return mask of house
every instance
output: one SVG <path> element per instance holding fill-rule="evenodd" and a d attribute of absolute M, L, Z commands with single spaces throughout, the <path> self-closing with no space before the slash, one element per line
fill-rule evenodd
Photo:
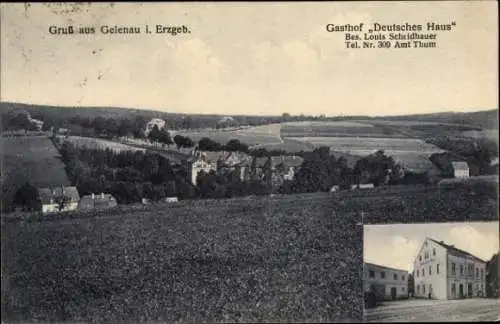
<path fill-rule="evenodd" d="M 116 207 L 118 205 L 116 199 L 110 194 L 102 193 L 96 196 L 93 192 L 91 195 L 86 195 L 81 198 L 78 204 L 78 209 L 84 210 L 99 209 L 104 209 Z"/>
<path fill-rule="evenodd" d="M 456 162 L 452 162 L 453 174 L 455 178 L 465 178 L 469 177 L 469 167 L 467 163 L 468 162 L 460 161 L 454 161 Z"/>
<path fill-rule="evenodd" d="M 395 300 L 408 298 L 408 278 L 409 274 L 408 271 L 365 262 L 363 270 L 364 272 L 363 288 L 365 293 L 371 292 L 375 293 L 376 300 Z"/>
<path fill-rule="evenodd" d="M 330 192 L 336 192 L 340 190 L 340 187 L 337 185 L 335 185 L 331 187 Z"/>
<path fill-rule="evenodd" d="M 351 190 L 362 189 L 372 189 L 374 188 L 374 184 L 372 183 L 367 183 L 365 184 L 351 185 Z"/>
<path fill-rule="evenodd" d="M 166 122 L 164 120 L 157 118 L 153 118 L 147 123 L 144 132 L 146 138 L 156 125 L 159 130 L 160 130 L 165 127 Z"/>
<path fill-rule="evenodd" d="M 55 188 L 38 188 L 38 196 L 40 201 L 42 213 L 47 213 L 69 211 L 76 210 L 80 199 L 78 191 L 75 187 L 66 187 L 63 186 Z"/>
<path fill-rule="evenodd" d="M 165 202 L 170 203 L 178 202 L 178 198 L 176 197 L 166 197 L 165 200 Z"/>
<path fill-rule="evenodd" d="M 191 156 L 185 161 L 186 165 L 186 169 L 188 174 L 188 179 L 193 185 L 197 186 L 197 177 L 200 172 L 203 171 L 206 173 L 208 173 L 213 170 L 213 171 L 217 171 L 217 161 L 218 155 L 208 153 L 218 153 L 216 152 L 207 152 L 195 151 L 193 156 Z"/>
<path fill-rule="evenodd" d="M 438 299 L 442 300 L 453 299 L 479 297 L 485 296 L 486 280 L 486 262 L 475 256 L 465 251 L 456 248 L 452 245 L 447 245 L 442 241 L 438 241 L 426 237 L 414 261 L 414 273 L 415 297 Z"/>
<path fill-rule="evenodd" d="M 254 157 L 251 163 L 250 177 L 254 180 L 268 180 L 272 182 L 274 186 L 279 186 L 285 181 L 290 181 L 294 179 L 296 174 L 302 165 L 303 159 L 302 157 L 293 155 L 291 156 L 279 155 L 281 156 L 263 157 Z"/>

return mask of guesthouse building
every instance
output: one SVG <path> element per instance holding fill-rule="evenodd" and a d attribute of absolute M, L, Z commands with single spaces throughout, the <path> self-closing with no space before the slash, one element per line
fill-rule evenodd
<path fill-rule="evenodd" d="M 445 300 L 450 299 L 481 297 L 485 296 L 485 292 L 486 284 L 485 280 L 486 272 L 486 262 L 475 256 L 465 251 L 456 248 L 452 245 L 448 245 L 441 241 L 437 241 L 426 237 L 414 261 L 414 271 L 415 297 Z"/>

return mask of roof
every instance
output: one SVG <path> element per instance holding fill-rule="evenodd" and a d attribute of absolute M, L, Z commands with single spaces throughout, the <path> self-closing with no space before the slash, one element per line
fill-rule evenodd
<path fill-rule="evenodd" d="M 453 169 L 457 170 L 468 170 L 469 168 L 467 162 L 461 161 L 454 161 L 456 162 L 452 162 Z"/>
<path fill-rule="evenodd" d="M 74 201 L 79 201 L 80 197 L 77 188 L 73 186 L 68 187 L 63 187 L 61 186 L 62 187 L 50 188 L 39 188 L 38 191 L 39 197 L 43 205 L 44 204 L 49 204 L 51 203 L 51 199 L 54 199 L 62 196 L 62 192 L 63 188 L 64 188 L 64 195 L 70 197 Z"/>
<path fill-rule="evenodd" d="M 434 242 L 448 250 L 448 252 L 450 252 L 455 255 L 458 255 L 464 257 L 468 257 L 473 258 L 481 262 L 485 263 L 487 262 L 463 250 L 457 248 L 453 246 L 446 244 L 442 241 L 438 241 L 431 238 L 427 238 L 430 240 Z"/>
<path fill-rule="evenodd" d="M 390 267 L 385 266 L 372 263 L 366 262 L 364 262 L 365 265 L 369 265 L 375 267 L 381 268 L 389 270 L 402 272 L 409 273 L 409 271 L 401 269 Z"/>
<path fill-rule="evenodd" d="M 282 163 L 286 166 L 289 167 L 298 167 L 302 165 L 303 159 L 302 157 L 296 156 L 288 156 L 283 155 L 279 156 L 272 156 L 271 159 L 271 164 L 272 168 L 274 168 L 278 165 Z M 259 157 L 255 158 L 255 165 L 258 167 L 262 167 L 267 164 L 268 158 L 269 157 Z"/>

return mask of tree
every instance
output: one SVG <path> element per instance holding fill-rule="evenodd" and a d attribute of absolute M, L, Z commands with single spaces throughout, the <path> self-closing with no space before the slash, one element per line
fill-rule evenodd
<path fill-rule="evenodd" d="M 31 211 L 35 210 L 38 206 L 38 192 L 36 188 L 29 183 L 27 182 L 15 192 L 13 202 L 15 206 L 21 206 L 23 210 Z"/>
<path fill-rule="evenodd" d="M 163 128 L 159 131 L 158 136 L 158 141 L 164 145 L 169 145 L 173 143 L 169 132 L 164 128 Z"/>
<path fill-rule="evenodd" d="M 156 124 L 151 131 L 150 131 L 148 135 L 148 139 L 151 143 L 155 143 L 158 142 L 161 135 L 161 134 L 159 129 Z"/>
<path fill-rule="evenodd" d="M 248 145 L 241 143 L 239 140 L 235 139 L 230 139 L 224 147 L 225 150 L 234 152 L 238 151 L 247 153 L 249 150 L 249 149 Z"/>
<path fill-rule="evenodd" d="M 198 146 L 199 150 L 204 151 L 221 151 L 223 147 L 220 143 L 216 142 L 209 138 L 205 137 L 199 140 Z"/>
<path fill-rule="evenodd" d="M 71 197 L 64 195 L 63 195 L 56 197 L 54 200 L 55 202 L 58 206 L 58 210 L 61 211 L 65 209 L 71 201 Z"/>

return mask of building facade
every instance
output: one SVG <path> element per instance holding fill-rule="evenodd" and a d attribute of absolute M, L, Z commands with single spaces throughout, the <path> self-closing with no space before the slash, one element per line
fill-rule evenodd
<path fill-rule="evenodd" d="M 147 137 L 148 135 L 155 126 L 157 126 L 158 130 L 160 130 L 165 127 L 166 122 L 164 120 L 157 118 L 152 118 L 147 124 L 144 131 L 145 136 Z"/>
<path fill-rule="evenodd" d="M 485 296 L 486 282 L 485 284 L 486 266 L 486 262 L 478 258 L 467 252 L 460 250 L 441 241 L 439 242 L 427 237 L 424 241 L 414 262 L 414 267 L 415 297 L 438 299 L 442 300 L 479 297 Z"/>
<path fill-rule="evenodd" d="M 468 162 L 459 161 L 461 162 L 452 162 L 452 166 L 455 179 L 456 178 L 467 178 L 470 176 L 469 167 L 467 163 Z"/>
<path fill-rule="evenodd" d="M 383 266 L 371 263 L 364 263 L 364 292 L 374 292 L 377 300 L 395 300 L 408 298 L 408 271 Z"/>
<path fill-rule="evenodd" d="M 62 187 L 50 188 L 42 188 L 38 189 L 38 198 L 41 205 L 41 209 L 42 213 L 48 213 L 59 212 L 72 211 L 77 209 L 80 198 L 79 194 L 76 187 L 68 187 L 60 186 Z"/>

